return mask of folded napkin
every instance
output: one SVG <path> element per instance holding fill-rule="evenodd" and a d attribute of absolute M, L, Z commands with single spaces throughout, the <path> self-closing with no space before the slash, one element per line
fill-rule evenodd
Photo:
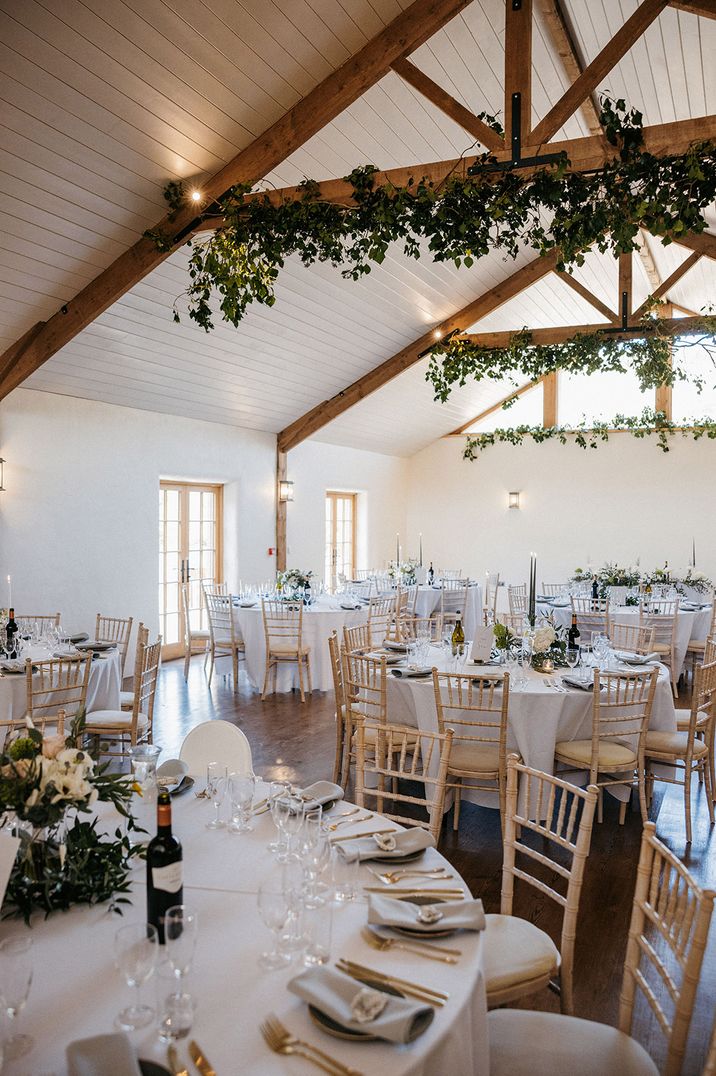
<path fill-rule="evenodd" d="M 428 1027 L 434 1016 L 433 1008 L 423 1003 L 377 991 L 380 1002 L 386 997 L 386 1003 L 373 1019 L 362 1021 L 354 1017 L 356 997 L 366 988 L 343 972 L 327 967 L 320 967 L 303 972 L 289 982 L 288 989 L 296 995 L 342 1026 L 356 1032 L 366 1033 L 391 1042 L 406 1043 L 415 1039 Z M 364 1005 L 359 1009 L 365 1009 L 369 1007 Z"/>
<path fill-rule="evenodd" d="M 661 661 L 657 652 L 647 655 L 641 655 L 626 651 L 616 651 L 615 656 L 621 661 L 634 665 L 646 665 Z"/>
<path fill-rule="evenodd" d="M 387 640 L 384 644 L 384 649 L 395 651 L 395 652 L 406 653 L 408 649 L 408 644 L 404 642 L 394 641 Z"/>
<path fill-rule="evenodd" d="M 543 603 L 552 603 L 554 599 L 554 596 L 539 594 L 536 598 L 537 601 Z"/>
<path fill-rule="evenodd" d="M 344 610 L 355 610 L 362 607 L 361 606 L 360 602 L 340 602 L 340 608 Z"/>
<path fill-rule="evenodd" d="M 87 641 L 89 637 L 87 633 L 78 633 L 73 635 L 63 636 L 60 641 L 66 643 L 70 643 L 75 644 Z"/>
<path fill-rule="evenodd" d="M 563 684 L 565 684 L 583 691 L 593 691 L 594 685 L 593 679 L 585 681 L 580 680 L 578 677 L 564 673 L 561 678 Z"/>
<path fill-rule="evenodd" d="M 366 656 L 373 659 L 385 659 L 387 665 L 390 665 L 400 663 L 403 659 L 402 655 L 394 653 L 387 653 L 381 650 L 382 651 L 375 651 L 369 652 Z"/>
<path fill-rule="evenodd" d="M 0 667 L 4 672 L 13 673 L 21 673 L 25 671 L 25 662 L 21 659 L 9 659 L 4 661 L 0 662 Z"/>
<path fill-rule="evenodd" d="M 556 608 L 566 608 L 570 606 L 570 601 L 565 599 L 553 598 L 550 604 L 551 604 Z"/>
<path fill-rule="evenodd" d="M 373 837 L 361 838 L 354 841 L 347 840 L 335 845 L 339 854 L 348 862 L 369 860 L 377 856 L 383 859 L 393 858 L 400 859 L 405 856 L 436 846 L 435 840 L 428 831 L 419 827 L 409 829 L 396 832 L 390 835 L 394 838 L 395 846 L 391 851 L 382 850 Z"/>
<path fill-rule="evenodd" d="M 305 810 L 311 810 L 315 808 L 337 800 L 342 800 L 344 796 L 344 791 L 340 785 L 327 781 L 318 781 L 303 789 L 299 790 L 301 798 L 304 802 L 305 806 Z"/>
<path fill-rule="evenodd" d="M 377 894 L 369 894 L 368 924 L 390 927 L 403 927 L 429 934 L 445 930 L 459 929 L 477 931 L 483 930 L 486 924 L 483 906 L 481 899 L 456 901 L 448 901 L 431 906 L 441 913 L 441 917 L 432 923 L 422 922 L 418 919 L 418 913 L 425 906 Z"/>
<path fill-rule="evenodd" d="M 245 600 L 240 600 L 238 604 L 240 608 L 250 608 L 256 606 L 257 602 L 253 599 L 243 599 Z"/>
<path fill-rule="evenodd" d="M 409 667 L 395 668 L 391 669 L 392 675 L 399 678 L 422 678 L 431 676 L 432 672 L 432 667 L 428 666 L 424 667 Z"/>
<path fill-rule="evenodd" d="M 141 1071 L 129 1038 L 124 1033 L 111 1033 L 75 1041 L 67 1045 L 66 1052 L 69 1076 L 106 1076 L 110 1073 L 114 1076 L 141 1076 Z"/>

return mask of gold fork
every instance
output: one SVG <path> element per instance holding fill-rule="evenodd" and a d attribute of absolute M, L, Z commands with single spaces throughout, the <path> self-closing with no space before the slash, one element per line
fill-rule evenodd
<path fill-rule="evenodd" d="M 361 823 L 373 817 L 370 812 L 358 817 L 352 817 L 353 811 L 350 818 L 348 815 L 343 816 L 338 820 L 328 826 L 329 831 L 334 831 L 343 825 Z"/>
<path fill-rule="evenodd" d="M 179 1061 L 176 1047 L 172 1042 L 167 1049 L 167 1056 L 171 1071 L 174 1076 L 189 1076 L 188 1070 L 184 1067 L 182 1067 Z"/>
<path fill-rule="evenodd" d="M 322 1061 L 307 1050 L 286 1042 L 276 1034 L 275 1030 L 266 1023 L 260 1024 L 260 1030 L 267 1044 L 272 1051 L 283 1055 L 295 1055 L 304 1058 L 315 1066 L 331 1076 L 345 1076 L 345 1070 L 337 1067 L 335 1063 L 328 1064 Z"/>
<path fill-rule="evenodd" d="M 441 953 L 436 949 L 429 951 L 428 947 L 423 947 L 376 934 L 368 928 L 362 928 L 361 933 L 362 938 L 368 945 L 377 950 L 401 949 L 416 955 L 448 964 L 456 964 L 458 959 L 454 956 Z"/>
<path fill-rule="evenodd" d="M 445 868 L 438 868 L 434 870 L 427 871 L 413 870 L 406 870 L 387 872 L 382 873 L 369 867 L 368 870 L 386 885 L 390 885 L 397 884 L 407 877 L 412 876 L 416 876 L 423 877 L 427 880 L 435 880 L 442 881 L 457 877 L 446 872 Z"/>
<path fill-rule="evenodd" d="M 302 1047 L 311 1051 L 327 1063 L 332 1065 L 339 1071 L 347 1076 L 362 1076 L 358 1071 L 342 1064 L 315 1046 L 308 1042 L 300 1039 L 291 1033 L 287 1027 L 283 1025 L 275 1014 L 270 1014 L 266 1017 L 265 1024 L 275 1035 L 278 1042 L 279 1038 L 284 1045 Z"/>

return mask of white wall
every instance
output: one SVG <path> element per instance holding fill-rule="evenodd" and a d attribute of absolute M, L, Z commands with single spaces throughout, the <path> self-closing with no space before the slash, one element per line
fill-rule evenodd
<path fill-rule="evenodd" d="M 500 445 L 489 448 L 472 463 L 461 459 L 463 439 L 446 437 L 410 459 L 410 495 L 408 500 L 407 531 L 424 533 L 425 558 L 445 567 L 455 567 L 482 579 L 486 570 L 500 571 L 502 578 L 515 583 L 527 582 L 529 553 L 534 550 L 538 556 L 538 582 L 560 582 L 590 558 L 596 567 L 607 561 L 630 564 L 640 558 L 642 568 L 662 567 L 666 559 L 673 568 L 687 567 L 693 536 L 695 540 L 697 568 L 716 580 L 716 514 L 713 509 L 716 480 L 716 442 L 674 438 L 672 449 L 665 455 L 650 438 L 640 441 L 621 433 L 593 451 L 551 442 L 544 444 Z M 521 490 L 521 510 L 507 509 L 507 493 Z"/>
<path fill-rule="evenodd" d="M 321 579 L 324 574 L 325 524 L 325 493 L 329 490 L 358 492 L 357 568 L 383 567 L 395 556 L 396 534 L 400 532 L 404 556 L 417 552 L 417 537 L 413 548 L 406 546 L 406 504 L 409 463 L 406 459 L 317 442 L 305 442 L 288 454 L 288 477 L 294 481 L 294 502 L 287 504 L 287 566 L 313 570 Z"/>
<path fill-rule="evenodd" d="M 275 438 L 271 435 L 226 426 L 20 389 L 0 405 L 0 453 L 6 460 L 6 493 L 0 493 L 0 605 L 7 605 L 5 577 L 11 572 L 15 607 L 21 612 L 62 612 L 65 628 L 88 630 L 98 610 L 114 615 L 131 615 L 157 630 L 158 542 L 158 485 L 161 477 L 225 483 L 225 531 L 224 570 L 229 581 L 264 578 L 274 570 L 275 561 L 266 551 L 275 544 L 274 500 Z"/>

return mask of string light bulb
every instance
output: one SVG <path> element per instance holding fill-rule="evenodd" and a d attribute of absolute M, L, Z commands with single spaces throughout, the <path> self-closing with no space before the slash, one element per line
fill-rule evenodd
<path fill-rule="evenodd" d="M 442 330 L 438 328 L 433 331 L 433 337 L 438 340 L 442 338 L 443 334 Z"/>
<path fill-rule="evenodd" d="M 202 199 L 202 194 L 200 190 L 194 189 L 191 193 L 191 200 L 195 203 L 199 203 Z"/>

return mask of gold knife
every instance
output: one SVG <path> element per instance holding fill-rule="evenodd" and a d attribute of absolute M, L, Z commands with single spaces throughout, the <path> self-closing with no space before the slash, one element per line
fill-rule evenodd
<path fill-rule="evenodd" d="M 359 833 L 336 836 L 331 836 L 330 839 L 331 844 L 348 841 L 357 840 L 366 837 L 382 834 L 387 834 L 397 832 L 399 832 L 394 828 L 387 829 L 386 828 L 368 831 L 364 831 Z"/>
<path fill-rule="evenodd" d="M 193 1062 L 201 1076 L 216 1076 L 216 1072 L 203 1054 L 196 1041 L 192 1040 L 189 1044 L 188 1049 Z"/>

